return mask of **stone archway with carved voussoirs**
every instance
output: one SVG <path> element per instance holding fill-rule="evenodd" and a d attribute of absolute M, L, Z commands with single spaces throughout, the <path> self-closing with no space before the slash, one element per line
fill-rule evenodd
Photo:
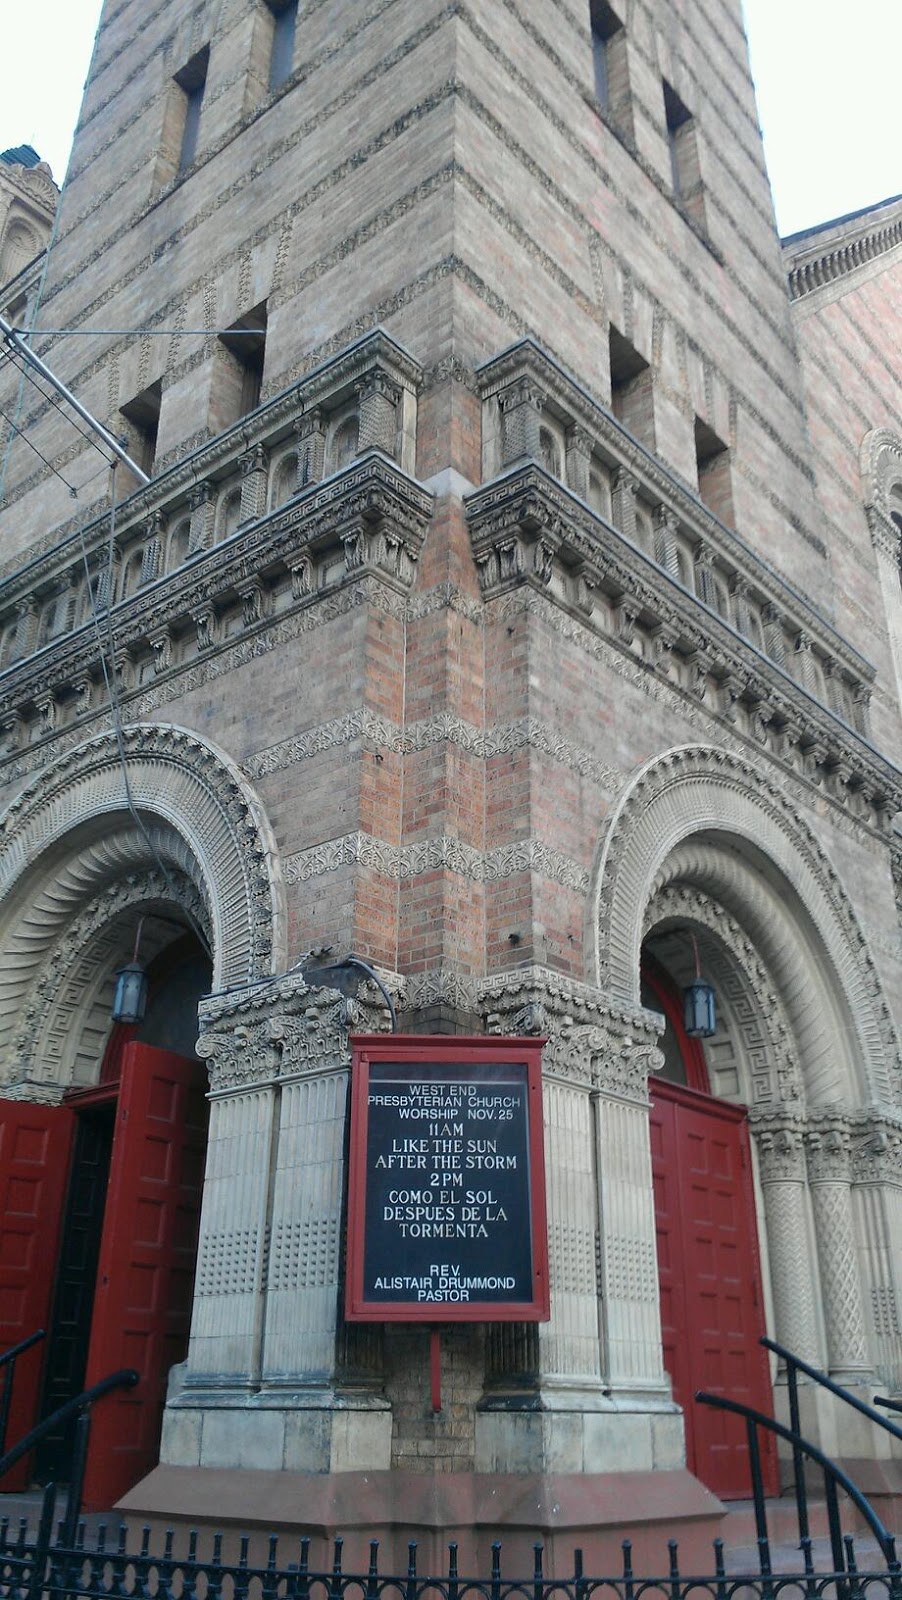
<path fill-rule="evenodd" d="M 899 1043 L 874 964 L 849 899 L 818 840 L 793 807 L 750 762 L 716 748 L 689 746 L 655 757 L 634 776 L 612 816 L 598 856 L 593 931 L 599 983 L 617 1000 L 663 1013 L 663 1077 L 652 1085 L 651 1155 L 656 1183 L 658 1254 L 664 1349 L 682 1336 L 698 1354 L 711 1343 L 710 1368 L 679 1377 L 672 1359 L 667 1364 L 684 1411 L 690 1464 L 721 1493 L 737 1493 L 719 1474 L 730 1452 L 726 1417 L 705 1459 L 691 1460 L 702 1426 L 691 1396 L 700 1386 L 757 1404 L 771 1399 L 768 1373 L 756 1400 L 740 1393 L 738 1343 L 745 1338 L 747 1363 L 764 1328 L 799 1354 L 848 1383 L 865 1382 L 874 1365 L 865 1312 L 869 1252 L 853 1208 L 849 1133 L 875 1104 L 897 1117 L 900 1107 Z M 678 997 L 700 967 L 716 992 L 717 1032 L 702 1043 L 685 1038 Z M 707 1285 L 702 1281 L 721 1250 L 720 1266 Z M 730 1293 L 709 1293 L 718 1276 Z M 722 1266 L 729 1256 L 740 1264 L 737 1274 Z M 691 1261 L 673 1262 L 676 1244 Z"/>
<path fill-rule="evenodd" d="M 269 977 L 286 965 L 283 884 L 274 840 L 261 803 L 230 758 L 202 738 L 172 725 L 146 725 L 123 729 L 121 751 L 114 734 L 102 735 L 67 752 L 24 787 L 0 820 L 0 1224 L 16 1234 L 16 1250 L 0 1263 L 0 1303 L 16 1309 L 0 1325 L 2 1347 L 44 1326 L 49 1333 L 18 1372 L 8 1439 L 17 1438 L 82 1387 L 115 1369 L 133 1365 L 142 1376 L 136 1391 L 108 1397 L 95 1416 L 85 1482 L 85 1504 L 108 1507 L 156 1463 L 167 1373 L 186 1353 L 206 1146 L 208 1076 L 195 1051 L 198 1000 L 203 993 Z M 116 972 L 139 949 L 151 991 L 143 1021 L 113 1028 L 110 1012 Z M 63 1432 L 46 1440 L 40 1471 L 65 1474 L 70 1441 Z"/>

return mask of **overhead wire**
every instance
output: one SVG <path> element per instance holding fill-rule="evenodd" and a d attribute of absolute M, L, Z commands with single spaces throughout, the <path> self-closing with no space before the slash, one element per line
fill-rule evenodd
<path fill-rule="evenodd" d="M 32 441 L 24 430 L 18 427 L 15 422 L 6 411 L 0 408 L 0 416 L 8 425 L 12 432 L 21 437 L 23 441 L 38 457 L 48 470 L 54 474 L 65 486 L 73 498 L 78 499 L 78 491 L 48 459 Z"/>

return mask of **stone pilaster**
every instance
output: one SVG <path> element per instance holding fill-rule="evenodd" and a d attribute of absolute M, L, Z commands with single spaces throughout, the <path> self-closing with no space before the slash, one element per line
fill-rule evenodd
<path fill-rule="evenodd" d="M 541 460 L 539 436 L 543 397 L 540 391 L 526 380 L 521 378 L 500 393 L 498 398 L 502 416 L 502 456 L 501 465 L 505 467 L 517 460 L 527 457 L 536 460 Z"/>
<path fill-rule="evenodd" d="M 397 449 L 399 390 L 386 373 L 376 370 L 368 375 L 359 388 L 359 425 L 358 448 L 360 452 L 376 447 L 396 460 L 398 453 Z"/>
<path fill-rule="evenodd" d="M 188 498 L 190 513 L 189 555 L 210 548 L 213 542 L 215 510 L 215 498 L 212 484 L 206 482 L 197 485 L 189 491 Z"/>
<path fill-rule="evenodd" d="M 267 470 L 267 462 L 266 453 L 262 446 L 257 446 L 242 457 L 240 461 L 241 479 L 241 495 L 240 518 L 241 525 L 262 516 L 266 508 Z"/>
<path fill-rule="evenodd" d="M 568 487 L 583 500 L 589 500 L 589 480 L 593 438 L 583 429 L 575 425 L 568 429 L 566 437 L 566 476 Z"/>
<path fill-rule="evenodd" d="M 320 408 L 314 408 L 302 416 L 296 425 L 297 455 L 297 489 L 302 489 L 322 478 L 324 470 L 327 421 L 325 414 Z"/>

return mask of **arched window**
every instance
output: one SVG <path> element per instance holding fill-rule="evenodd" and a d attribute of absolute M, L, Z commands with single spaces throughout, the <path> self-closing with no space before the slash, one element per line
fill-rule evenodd
<path fill-rule="evenodd" d="M 225 494 L 219 505 L 217 519 L 217 541 L 221 542 L 226 539 L 237 530 L 241 519 L 241 494 L 239 489 L 234 489 Z"/>
<path fill-rule="evenodd" d="M 354 413 L 345 417 L 336 423 L 331 434 L 328 452 L 329 470 L 334 472 L 340 470 L 351 462 L 359 452 L 359 417 Z"/>
<path fill-rule="evenodd" d="M 539 447 L 541 464 L 549 474 L 555 477 L 561 477 L 560 452 L 558 443 L 549 429 L 542 427 L 539 431 Z"/>
<path fill-rule="evenodd" d="M 167 557 L 167 570 L 174 570 L 183 564 L 188 557 L 190 545 L 190 521 L 186 517 L 175 526 L 170 536 Z"/>

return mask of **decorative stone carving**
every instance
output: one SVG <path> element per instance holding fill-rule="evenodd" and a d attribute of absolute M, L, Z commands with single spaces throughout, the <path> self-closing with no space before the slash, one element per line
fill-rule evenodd
<path fill-rule="evenodd" d="M 144 814 L 158 815 L 170 833 L 174 849 L 184 855 L 185 869 L 215 913 L 211 920 L 219 935 L 214 955 L 214 982 L 217 987 L 264 973 L 283 960 L 284 917 L 282 881 L 275 844 L 261 804 L 230 759 L 199 737 L 169 724 L 125 726 L 121 735 L 133 793 Z M 118 746 L 113 734 L 105 734 L 70 749 L 23 789 L 0 820 L 0 901 L 22 883 L 34 860 L 39 874 L 48 870 L 43 863 L 55 860 L 54 875 L 61 867 L 65 836 L 80 824 L 106 814 L 120 818 L 127 814 Z M 46 918 L 44 934 L 49 948 L 63 902 L 48 891 L 47 912 L 35 905 L 35 915 Z M 16 940 L 20 912 L 7 929 L 7 939 Z M 19 990 L 13 983 L 5 1005 L 15 1008 Z"/>
<path fill-rule="evenodd" d="M 723 750 L 688 745 L 655 758 L 632 780 L 611 817 L 600 860 L 597 879 L 599 978 L 615 994 L 631 1001 L 637 993 L 642 913 L 665 862 L 698 826 L 697 817 L 718 818 L 717 829 L 733 838 L 733 846 L 716 867 L 727 893 L 761 905 L 756 918 L 764 933 L 770 915 L 777 925 L 789 914 L 786 949 L 803 964 L 816 988 L 824 979 L 824 952 L 830 960 L 833 992 L 843 996 L 850 1027 L 855 1027 L 873 1098 L 887 1106 L 902 1105 L 902 1062 L 897 1035 L 868 946 L 841 883 L 812 832 L 802 822 L 795 808 L 748 762 Z M 745 845 L 766 853 L 786 885 L 782 894 L 772 896 L 770 914 L 758 897 L 772 894 L 764 879 L 752 872 L 738 875 Z M 856 1096 L 854 1063 L 846 1056 L 843 1066 L 850 1096 Z M 819 949 L 807 950 L 809 919 L 818 932 Z M 714 858 L 709 847 L 705 867 L 709 880 Z M 805 912 L 795 917 L 791 909 L 796 896 Z M 814 1062 L 801 1062 L 802 1069 L 814 1071 Z"/>

